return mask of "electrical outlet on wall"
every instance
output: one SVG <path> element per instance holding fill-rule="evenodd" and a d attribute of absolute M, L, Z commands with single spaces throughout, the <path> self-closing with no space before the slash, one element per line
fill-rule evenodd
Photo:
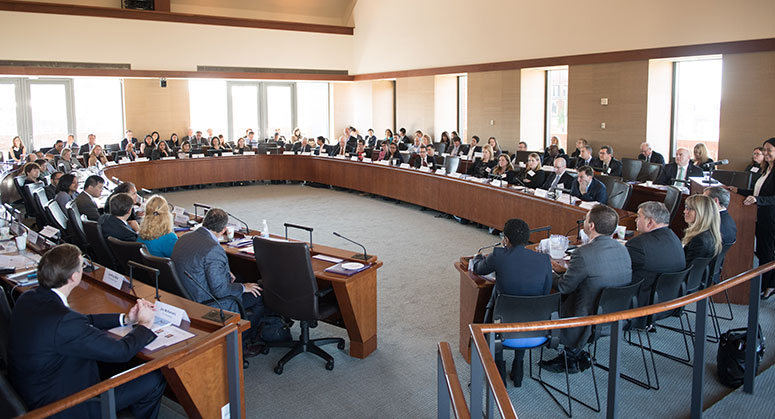
<path fill-rule="evenodd" d="M 605 129 L 606 128 L 606 124 L 607 123 L 603 122 L 601 124 L 601 129 Z"/>

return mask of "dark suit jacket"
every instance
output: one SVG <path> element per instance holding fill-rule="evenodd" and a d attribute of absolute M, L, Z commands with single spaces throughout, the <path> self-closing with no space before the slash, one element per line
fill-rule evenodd
<path fill-rule="evenodd" d="M 652 163 L 658 163 L 663 165 L 665 164 L 665 160 L 663 156 L 659 153 L 655 151 L 652 151 L 652 153 L 648 161 Z M 643 154 L 639 154 L 637 159 L 643 160 L 647 160 Z"/>
<path fill-rule="evenodd" d="M 601 172 L 602 172 L 611 176 L 622 176 L 622 163 L 618 160 L 612 157 L 607 170 L 603 169 L 604 163 L 598 159 L 598 166 L 592 166 L 595 168 L 599 168 Z"/>
<path fill-rule="evenodd" d="M 478 257 L 473 260 L 475 272 L 480 275 L 485 275 L 495 272 L 496 276 L 495 289 L 497 293 L 522 296 L 536 296 L 549 294 L 552 283 L 552 274 L 550 260 L 548 255 L 526 249 L 521 245 L 507 248 L 499 247 L 494 248 L 492 253 L 484 257 Z"/>
<path fill-rule="evenodd" d="M 568 172 L 564 172 L 561 177 L 557 185 L 559 187 L 570 190 L 575 179 Z M 549 190 L 556 176 L 556 172 L 547 173 L 546 179 L 541 187 L 543 189 Z M 531 186 L 532 187 L 539 187 L 537 186 Z"/>
<path fill-rule="evenodd" d="M 57 193 L 56 188 L 57 187 L 52 184 L 50 184 L 44 187 L 44 188 L 46 195 L 49 200 L 54 199 Z"/>
<path fill-rule="evenodd" d="M 677 177 L 678 171 L 678 167 L 676 163 L 671 163 L 664 166 L 656 182 L 657 184 L 666 185 L 672 185 L 672 182 L 669 180 Z M 690 163 L 687 167 L 687 173 L 685 177 L 687 179 L 690 177 L 701 177 L 703 174 L 702 169 L 699 168 Z"/>
<path fill-rule="evenodd" d="M 90 147 L 88 143 L 86 143 L 80 147 L 79 154 L 87 154 L 91 152 Z"/>
<path fill-rule="evenodd" d="M 129 139 L 125 138 L 121 140 L 120 146 L 121 150 L 125 150 L 128 143 L 129 143 Z M 138 144 L 138 139 L 133 137 L 131 140 L 132 143 L 136 145 Z"/>
<path fill-rule="evenodd" d="M 522 180 L 528 187 L 533 188 L 541 188 L 545 182 L 546 176 L 547 173 L 542 170 L 538 169 L 537 171 L 533 171 L 532 175 L 527 171 L 522 172 Z"/>
<path fill-rule="evenodd" d="M 576 159 L 574 168 L 579 168 L 584 166 L 597 167 L 601 167 L 602 165 L 601 161 L 597 158 L 593 156 L 589 159 L 589 163 L 583 160 L 579 157 Z"/>
<path fill-rule="evenodd" d="M 229 262 L 225 251 L 220 245 L 203 226 L 196 230 L 189 232 L 180 237 L 173 249 L 171 258 L 174 263 L 179 277 L 183 284 L 196 302 L 210 301 L 211 297 L 189 279 L 187 272 L 202 286 L 219 299 L 224 309 L 234 312 L 238 312 L 237 304 L 231 300 L 221 299 L 226 296 L 242 297 L 243 285 L 231 282 Z M 210 303 L 212 307 L 217 307 L 217 303 Z"/>
<path fill-rule="evenodd" d="M 480 159 L 477 159 L 471 167 L 468 174 L 481 178 L 487 178 L 490 173 L 497 163 L 494 159 L 488 162 L 484 162 Z"/>
<path fill-rule="evenodd" d="M 104 331 L 119 325 L 119 314 L 84 315 L 74 311 L 65 306 L 59 296 L 49 289 L 39 287 L 23 294 L 16 303 L 11 319 L 8 353 L 9 357 L 9 377 L 15 388 L 31 410 L 56 401 L 82 390 L 100 381 L 97 362 L 125 363 L 155 338 L 153 332 L 142 326 L 138 326 L 120 340 Z M 76 418 L 99 417 L 99 404 L 85 402 L 64 412 L 61 417 Z"/>
<path fill-rule="evenodd" d="M 332 156 L 345 155 L 346 152 L 348 148 L 346 144 L 343 150 L 340 144 L 335 144 L 337 145 L 332 146 L 329 151 L 329 155 Z"/>
<path fill-rule="evenodd" d="M 154 148 L 151 153 L 150 155 L 150 159 L 153 160 L 159 160 L 163 157 L 174 157 L 174 154 L 168 151 L 168 155 L 163 155 L 159 149 L 158 148 Z"/>
<path fill-rule="evenodd" d="M 561 306 L 561 317 L 587 316 L 594 313 L 595 305 L 602 289 L 609 287 L 623 286 L 631 283 L 631 262 L 628 252 L 624 246 L 609 236 L 598 236 L 586 245 L 578 247 L 572 254 L 566 273 L 561 276 L 557 283 L 557 289 L 566 297 Z M 590 328 L 561 329 L 560 340 L 565 346 L 573 348 L 582 348 L 588 340 Z"/>
<path fill-rule="evenodd" d="M 571 193 L 573 196 L 585 201 L 595 201 L 603 204 L 607 204 L 607 191 L 605 185 L 597 179 L 593 178 L 585 194 L 581 194 L 580 187 L 578 179 L 575 179 L 572 184 Z"/>
<path fill-rule="evenodd" d="M 632 282 L 644 281 L 640 288 L 639 299 L 639 306 L 648 305 L 651 287 L 659 274 L 664 273 L 677 272 L 685 269 L 686 265 L 681 242 L 674 232 L 668 227 L 663 227 L 647 233 L 643 233 L 627 241 L 626 246 L 630 256 L 632 265 Z"/>
<path fill-rule="evenodd" d="M 775 217 L 775 173 L 770 173 L 762 185 L 757 201 L 757 212 L 756 235 L 757 240 L 756 247 L 756 253 L 760 260 L 765 261 L 772 260 L 772 256 L 771 249 L 775 248 Z M 753 190 L 741 190 L 740 193 L 747 196 L 753 194 Z M 762 177 L 767 172 L 760 171 Z"/>
<path fill-rule="evenodd" d="M 720 229 L 722 240 L 722 244 L 730 244 L 736 242 L 737 230 L 736 224 L 727 210 L 722 210 L 724 211 L 720 211 Z"/>
<path fill-rule="evenodd" d="M 697 258 L 706 258 L 715 256 L 715 250 L 713 237 L 710 231 L 706 230 L 693 238 L 684 248 L 684 251 L 687 267 Z"/>
<path fill-rule="evenodd" d="M 365 140 L 367 148 L 368 147 L 375 147 L 377 142 L 377 137 L 372 135 L 373 136 L 367 136 Z"/>
<path fill-rule="evenodd" d="M 99 217 L 98 222 L 102 229 L 103 236 L 107 239 L 107 237 L 113 237 L 120 240 L 130 242 L 136 242 L 138 238 L 138 234 L 134 230 L 121 220 L 110 214 L 104 214 Z"/>
<path fill-rule="evenodd" d="M 428 156 L 426 156 L 426 164 L 431 170 L 435 170 L 436 168 L 435 158 L 431 158 Z M 418 154 L 417 156 L 414 160 L 413 165 L 416 168 L 420 168 L 422 165 L 422 159 Z"/>
<path fill-rule="evenodd" d="M 86 215 L 88 220 L 94 221 L 98 221 L 100 214 L 98 209 L 91 196 L 85 192 L 81 192 L 74 200 L 77 207 L 81 215 Z"/>

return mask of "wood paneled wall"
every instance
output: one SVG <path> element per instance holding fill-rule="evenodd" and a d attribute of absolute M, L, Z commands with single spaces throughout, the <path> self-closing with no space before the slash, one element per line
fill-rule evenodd
<path fill-rule="evenodd" d="M 188 80 L 167 79 L 167 88 L 161 88 L 159 79 L 124 79 L 125 112 L 126 116 L 126 127 L 133 130 L 134 135 L 139 139 L 155 130 L 159 132 L 162 138 L 169 138 L 170 134 L 176 132 L 181 138 L 186 134 L 190 121 L 190 109 L 188 85 Z"/>
<path fill-rule="evenodd" d="M 502 149 L 506 149 L 512 152 L 516 150 L 520 134 L 520 106 L 521 70 L 516 70 L 468 73 L 468 136 L 476 135 L 480 136 L 480 141 L 484 142 L 491 136 L 495 136 Z M 463 140 L 468 143 L 468 138 Z"/>

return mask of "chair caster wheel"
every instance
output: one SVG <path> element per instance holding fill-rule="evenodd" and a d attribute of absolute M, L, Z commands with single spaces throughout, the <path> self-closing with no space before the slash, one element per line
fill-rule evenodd
<path fill-rule="evenodd" d="M 345 344 L 344 342 L 340 342 L 337 344 L 337 348 L 341 350 L 343 350 L 345 348 Z"/>
<path fill-rule="evenodd" d="M 247 369 L 248 368 L 250 364 L 249 365 L 249 361 L 245 360 L 243 360 L 243 369 Z"/>
<path fill-rule="evenodd" d="M 330 371 L 334 369 L 334 362 L 335 361 L 331 360 L 327 362 L 325 368 Z"/>
<path fill-rule="evenodd" d="M 283 372 L 283 367 L 281 366 L 277 366 L 274 368 L 274 372 L 278 375 L 281 375 Z"/>
<path fill-rule="evenodd" d="M 261 354 L 265 355 L 269 353 L 270 349 L 268 346 L 266 346 L 262 348 L 260 352 Z"/>

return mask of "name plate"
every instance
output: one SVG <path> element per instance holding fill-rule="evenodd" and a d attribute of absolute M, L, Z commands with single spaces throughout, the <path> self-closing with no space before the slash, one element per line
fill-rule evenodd
<path fill-rule="evenodd" d="M 155 321 L 160 322 L 164 322 L 174 324 L 175 326 L 179 326 L 183 320 L 190 321 L 190 319 L 185 310 L 159 301 L 154 302 Z"/>
<path fill-rule="evenodd" d="M 173 209 L 172 213 L 178 215 L 182 215 L 185 213 L 185 209 L 182 207 L 174 206 Z"/>
<path fill-rule="evenodd" d="M 30 229 L 28 232 L 27 237 L 27 242 L 33 244 L 35 244 L 38 240 L 39 236 L 38 232 L 34 232 L 36 231 Z"/>
<path fill-rule="evenodd" d="M 349 159 L 352 161 L 358 161 L 358 157 L 357 156 L 353 156 Z"/>
<path fill-rule="evenodd" d="M 447 152 L 440 154 L 444 157 L 450 156 L 450 153 L 446 153 Z"/>
<path fill-rule="evenodd" d="M 364 157 L 363 162 L 368 163 L 372 163 L 372 159 L 370 158 L 365 158 Z"/>
<path fill-rule="evenodd" d="M 175 157 L 164 157 L 160 160 L 174 160 L 177 158 Z"/>
<path fill-rule="evenodd" d="M 123 283 L 126 279 L 124 276 L 110 269 L 105 268 L 105 272 L 103 276 L 103 282 L 115 288 L 116 289 L 121 290 Z"/>
<path fill-rule="evenodd" d="M 312 152 L 308 152 L 310 151 L 306 152 L 302 152 L 301 155 L 304 156 L 311 156 L 312 154 Z"/>
<path fill-rule="evenodd" d="M 390 164 L 390 162 L 386 160 L 381 160 L 376 163 L 382 165 L 386 166 L 389 166 Z"/>
<path fill-rule="evenodd" d="M 435 174 L 441 175 L 445 175 L 446 173 L 445 169 L 444 168 L 440 168 L 435 171 Z"/>
<path fill-rule="evenodd" d="M 132 161 L 127 158 L 120 158 L 118 162 L 118 164 L 122 164 L 131 163 Z"/>
<path fill-rule="evenodd" d="M 293 155 L 296 154 L 292 151 L 285 151 L 284 150 L 283 155 Z"/>
<path fill-rule="evenodd" d="M 345 160 L 346 158 L 346 156 L 342 154 L 339 154 L 334 157 L 336 159 Z"/>
<path fill-rule="evenodd" d="M 399 167 L 401 168 L 408 169 L 410 168 L 410 165 L 407 163 L 401 163 Z"/>
<path fill-rule="evenodd" d="M 204 154 L 192 154 L 191 158 L 203 158 L 205 157 Z"/>
<path fill-rule="evenodd" d="M 117 162 L 113 161 L 109 161 L 104 165 L 107 167 L 113 166 L 117 165 Z"/>
<path fill-rule="evenodd" d="M 519 162 L 519 167 L 524 168 L 526 167 L 526 163 L 524 162 Z"/>
<path fill-rule="evenodd" d="M 493 186 L 500 187 L 504 186 L 504 184 L 505 182 L 501 180 L 496 179 L 491 182 L 491 183 Z"/>
<path fill-rule="evenodd" d="M 548 192 L 549 191 L 542 189 L 539 188 L 535 189 L 535 196 L 544 197 L 546 197 Z"/>
<path fill-rule="evenodd" d="M 251 156 L 255 155 L 255 152 L 253 151 L 244 151 L 243 154 L 243 156 Z"/>
<path fill-rule="evenodd" d="M 139 162 L 144 162 L 149 161 L 149 158 L 147 157 L 139 157 L 134 161 Z"/>
<path fill-rule="evenodd" d="M 431 168 L 426 166 L 427 167 L 422 167 L 422 165 L 419 169 L 419 171 L 429 173 L 431 172 Z"/>
<path fill-rule="evenodd" d="M 461 177 L 461 173 L 455 172 L 453 173 L 449 173 L 448 176 L 455 178 L 459 178 Z"/>
<path fill-rule="evenodd" d="M 545 165 L 541 167 L 541 171 L 542 170 L 546 172 L 555 172 L 555 170 L 553 166 L 551 166 Z"/>
<path fill-rule="evenodd" d="M 234 153 L 232 152 L 225 152 L 221 155 L 224 156 L 234 156 Z"/>
<path fill-rule="evenodd" d="M 175 214 L 174 217 L 174 224 L 177 224 L 182 226 L 186 226 L 189 220 L 189 217 L 183 214 Z"/>

